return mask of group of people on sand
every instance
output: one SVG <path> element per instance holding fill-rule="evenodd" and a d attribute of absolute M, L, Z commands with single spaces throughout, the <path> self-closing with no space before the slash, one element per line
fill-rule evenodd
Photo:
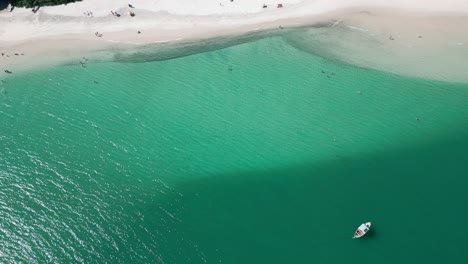
<path fill-rule="evenodd" d="M 278 3 L 280 4 L 277 4 L 277 8 L 283 8 L 283 4 L 282 3 Z M 263 8 L 267 8 L 268 6 L 267 4 L 263 4 L 262 7 Z M 220 6 L 224 7 L 224 4 L 223 3 L 219 3 Z M 230 2 L 234 2 L 234 0 L 230 0 Z"/>
<path fill-rule="evenodd" d="M 110 11 L 113 16 L 120 17 L 121 15 L 116 11 L 110 10 L 112 11 Z M 135 14 L 133 11 L 129 10 L 128 13 L 132 18 L 133 16 L 134 18 Z M 98 37 L 102 37 L 103 35 L 102 33 L 96 32 L 95 31 L 95 36 Z M 131 4 L 129 2 L 128 7 L 134 9 L 132 8 L 136 8 Z M 88 12 L 83 14 L 86 14 L 90 13 L 92 16 L 92 12 Z M 139 34 L 142 32 L 140 31 L 136 32 Z"/>
<path fill-rule="evenodd" d="M 14 53 L 15 56 L 19 56 L 19 55 L 23 56 L 26 54 L 22 53 Z M 9 55 L 5 53 L 1 53 L 2 57 L 4 56 L 9 57 L 11 57 Z"/>
<path fill-rule="evenodd" d="M 219 2 L 220 6 L 223 6 L 224 8 L 224 4 L 220 3 Z M 230 2 L 234 2 L 234 0 L 230 0 Z"/>
<path fill-rule="evenodd" d="M 277 3 L 277 8 L 283 8 L 283 4 L 279 3 L 278 5 Z M 261 7 L 266 8 L 269 7 L 265 4 L 262 4 L 264 5 Z"/>
<path fill-rule="evenodd" d="M 111 10 L 112 11 L 110 11 L 113 16 L 119 17 L 122 16 L 118 13 Z M 135 13 L 131 11 L 128 11 L 128 14 L 132 17 L 136 16 L 135 15 Z"/>
<path fill-rule="evenodd" d="M 113 16 L 120 17 L 121 15 L 115 11 L 111 11 L 113 10 L 110 11 Z M 133 16 L 134 18 L 135 14 L 134 12 L 129 10 L 128 13 L 132 18 Z M 133 5 L 129 3 L 128 6 L 128 7 L 133 9 L 134 7 Z"/>
<path fill-rule="evenodd" d="M 111 13 L 113 16 L 120 17 L 120 14 L 111 10 Z"/>

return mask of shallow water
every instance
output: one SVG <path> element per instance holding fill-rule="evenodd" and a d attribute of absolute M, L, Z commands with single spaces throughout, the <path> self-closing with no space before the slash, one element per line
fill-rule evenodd
<path fill-rule="evenodd" d="M 220 49 L 197 50 L 193 55 L 139 63 L 123 62 L 89 63 L 85 69 L 75 65 L 47 68 L 11 76 L 1 85 L 0 104 L 0 232 L 2 262 L 161 263 L 344 263 L 439 263 L 443 261 L 457 263 L 467 259 L 464 238 L 467 233 L 466 195 L 468 154 L 468 85 L 411 78 L 349 66 L 301 50 L 291 45 L 289 37 L 274 36 Z M 351 240 L 355 228 L 363 221 L 373 221 L 372 233 L 362 240 Z"/>
<path fill-rule="evenodd" d="M 362 13 L 353 15 L 343 21 L 336 21 L 335 23 L 316 27 L 308 27 L 297 30 L 292 30 L 284 37 L 289 44 L 300 50 L 341 63 L 345 63 L 359 67 L 378 70 L 411 77 L 451 82 L 468 83 L 468 76 L 466 72 L 468 65 L 468 48 L 466 35 L 458 31 L 467 22 L 459 18 L 441 17 L 436 17 L 429 20 L 422 17 L 392 17 L 378 16 Z"/>

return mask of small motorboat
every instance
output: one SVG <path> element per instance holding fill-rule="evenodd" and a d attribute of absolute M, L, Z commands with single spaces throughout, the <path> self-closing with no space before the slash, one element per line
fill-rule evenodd
<path fill-rule="evenodd" d="M 357 229 L 354 234 L 353 239 L 355 238 L 359 238 L 365 235 L 369 230 L 371 226 L 371 222 L 367 222 L 362 224 L 357 228 Z"/>

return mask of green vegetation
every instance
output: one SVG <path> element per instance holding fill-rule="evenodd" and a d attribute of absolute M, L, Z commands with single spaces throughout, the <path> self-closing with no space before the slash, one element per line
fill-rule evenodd
<path fill-rule="evenodd" d="M 7 2 L 10 2 L 13 6 L 20 7 L 27 7 L 32 8 L 30 7 L 44 6 L 48 6 L 65 4 L 78 1 L 82 1 L 80 0 L 10 0 Z"/>

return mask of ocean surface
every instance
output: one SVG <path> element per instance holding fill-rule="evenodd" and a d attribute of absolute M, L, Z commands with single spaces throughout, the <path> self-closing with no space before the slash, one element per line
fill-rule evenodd
<path fill-rule="evenodd" d="M 340 63 L 339 58 L 331 58 L 297 48 L 297 41 L 286 34 L 239 41 L 226 45 L 188 48 L 165 55 L 139 53 L 130 57 L 116 54 L 114 61 L 55 66 L 1 76 L 0 93 L 0 263 L 380 263 L 466 263 L 468 259 L 468 84 L 444 82 L 406 77 Z M 364 221 L 373 221 L 372 231 L 361 240 L 350 239 L 356 228 Z"/>

